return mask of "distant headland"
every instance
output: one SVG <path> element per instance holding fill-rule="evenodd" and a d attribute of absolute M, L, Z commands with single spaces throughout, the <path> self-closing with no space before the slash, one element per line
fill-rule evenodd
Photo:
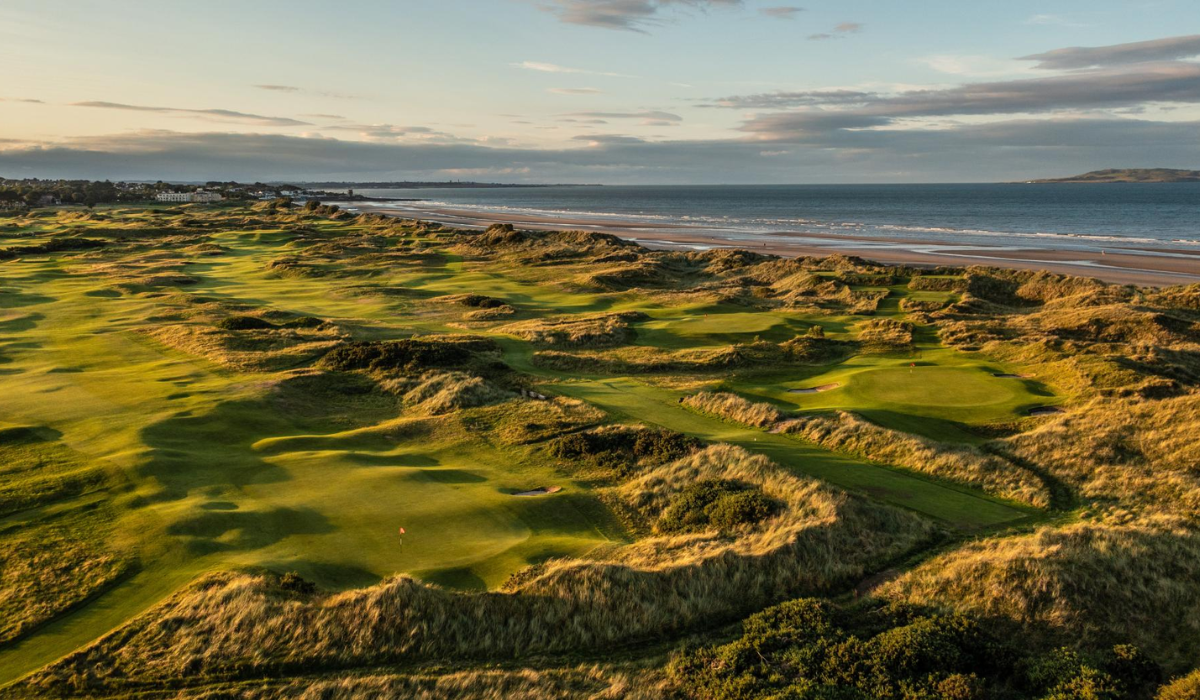
<path fill-rule="evenodd" d="M 1025 182 L 1034 184 L 1057 183 L 1156 183 L 1179 182 L 1200 182 L 1200 170 L 1171 169 L 1167 168 L 1133 168 L 1131 169 L 1106 169 L 1093 171 L 1079 175 L 1069 177 L 1031 180 Z"/>

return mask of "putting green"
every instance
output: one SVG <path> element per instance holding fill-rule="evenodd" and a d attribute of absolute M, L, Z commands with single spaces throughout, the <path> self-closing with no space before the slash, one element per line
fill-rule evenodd
<path fill-rule="evenodd" d="M 967 407 L 990 406 L 1011 402 L 1017 395 L 1015 384 L 995 377 L 979 369 L 932 366 L 888 368 L 861 372 L 852 376 L 844 389 L 845 394 L 866 403 L 892 404 L 918 406 Z"/>

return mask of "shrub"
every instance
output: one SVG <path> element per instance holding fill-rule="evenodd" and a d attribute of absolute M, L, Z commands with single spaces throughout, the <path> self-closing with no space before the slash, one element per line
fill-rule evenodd
<path fill-rule="evenodd" d="M 668 668 L 668 675 L 682 695 L 719 700 L 744 700 L 788 698 L 837 698 L 841 699 L 902 698 L 909 700 L 980 700 L 994 697 L 1066 700 L 1114 700 L 1142 696 L 1155 685 L 1154 673 L 1130 676 L 1120 667 L 1132 652 L 1127 648 L 1090 656 L 1064 648 L 1044 654 L 1036 648 L 1000 640 L 972 616 L 939 614 L 922 608 L 885 605 L 875 601 L 843 608 L 815 599 L 800 599 L 781 604 L 746 619 L 740 638 L 721 646 L 702 647 L 675 655 Z"/>
<path fill-rule="evenodd" d="M 1162 687 L 1156 696 L 1156 700 L 1200 700 L 1200 669 L 1185 676 L 1181 677 Z"/>
<path fill-rule="evenodd" d="M 260 318 L 252 316 L 240 315 L 223 318 L 216 323 L 217 327 L 222 329 L 231 331 L 273 329 L 277 327 L 275 324 Z"/>
<path fill-rule="evenodd" d="M 449 336 L 392 341 L 364 341 L 350 342 L 333 349 L 321 359 L 320 364 L 323 368 L 338 371 L 362 370 L 414 372 L 429 368 L 463 367 L 483 353 L 499 353 L 499 346 L 490 339 L 466 336 Z"/>
<path fill-rule="evenodd" d="M 461 298 L 461 303 L 466 306 L 477 308 L 490 309 L 505 306 L 507 303 L 502 300 L 478 294 L 467 294 Z"/>
<path fill-rule="evenodd" d="M 709 479 L 694 483 L 676 495 L 671 506 L 664 511 L 655 527 L 660 532 L 669 533 L 692 532 L 715 528 L 723 531 L 763 521 L 779 510 L 779 504 L 763 494 L 761 490 L 743 482 L 726 479 Z"/>
<path fill-rule="evenodd" d="M 881 349 L 908 348 L 912 346 L 913 341 L 914 326 L 909 323 L 887 318 L 880 318 L 864 322 L 859 328 L 859 341 L 867 346 Z"/>
<path fill-rule="evenodd" d="M 682 457 L 696 450 L 704 444 L 699 440 L 667 429 L 620 426 L 610 426 L 593 430 L 566 435 L 550 443 L 548 448 L 551 455 L 560 459 L 585 460 L 596 466 L 613 471 L 619 478 L 631 475 L 639 463 L 650 464 L 662 464 Z"/>

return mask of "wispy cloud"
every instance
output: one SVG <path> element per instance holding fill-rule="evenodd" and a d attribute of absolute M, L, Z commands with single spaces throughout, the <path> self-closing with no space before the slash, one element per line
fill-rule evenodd
<path fill-rule="evenodd" d="M 742 5 L 742 0 L 548 0 L 540 5 L 541 9 L 552 14 L 564 23 L 616 30 L 634 31 L 644 33 L 651 27 L 662 24 L 666 13 L 672 10 L 696 10 L 705 11 L 714 7 L 736 7 Z"/>
<path fill-rule="evenodd" d="M 451 144 L 449 143 L 470 143 L 475 141 L 471 139 L 465 139 L 443 131 L 424 126 L 398 125 L 383 123 L 375 124 L 340 124 L 324 127 L 324 130 L 353 133 L 365 141 L 402 143 L 407 142 Z"/>
<path fill-rule="evenodd" d="M 861 32 L 865 25 L 857 22 L 844 22 L 837 25 L 831 30 L 827 32 L 813 34 L 808 37 L 809 40 L 826 40 L 831 39 L 844 38 L 849 35 Z"/>
<path fill-rule="evenodd" d="M 363 96 L 337 92 L 311 89 L 297 86 L 282 84 L 256 84 L 252 87 L 262 90 L 279 93 L 308 94 L 326 98 L 341 99 L 362 99 Z"/>
<path fill-rule="evenodd" d="M 642 126 L 673 126 L 682 122 L 683 118 L 678 115 L 663 111 L 646 110 L 634 112 L 618 112 L 596 111 L 576 112 L 565 115 L 566 117 L 584 120 L 638 120 Z"/>
<path fill-rule="evenodd" d="M 1080 27 L 1089 26 L 1087 24 L 1071 20 L 1061 15 L 1053 14 L 1035 14 L 1025 20 L 1025 24 L 1032 25 L 1065 26 L 1063 27 Z"/>
<path fill-rule="evenodd" d="M 142 112 L 149 112 L 187 116 L 207 120 L 250 124 L 262 126 L 307 126 L 311 123 L 290 118 L 259 115 L 223 109 L 197 109 L 153 106 L 135 105 L 102 101 L 84 101 L 69 104 L 71 106 Z"/>
<path fill-rule="evenodd" d="M 1023 57 L 1019 60 L 1039 62 L 1034 67 L 1038 69 L 1067 70 L 1171 60 L 1200 56 L 1200 33 L 1153 40 L 1097 47 L 1069 47 Z"/>
<path fill-rule="evenodd" d="M 579 88 L 548 88 L 547 92 L 566 95 L 593 95 L 603 93 L 599 89 L 587 87 L 583 87 Z"/>
<path fill-rule="evenodd" d="M 628 78 L 632 76 L 616 73 L 569 67 L 551 63 L 527 61 L 511 64 L 527 70 L 549 73 L 589 75 L 611 77 Z"/>
<path fill-rule="evenodd" d="M 4 98 L 0 97 L 0 102 L 8 102 L 32 104 L 46 104 L 43 100 L 38 99 L 26 98 Z"/>
<path fill-rule="evenodd" d="M 777 6 L 773 7 L 767 7 L 759 8 L 759 13 L 765 16 L 776 19 L 787 20 L 794 19 L 797 15 L 805 10 L 805 8 L 796 6 Z"/>
<path fill-rule="evenodd" d="M 713 99 L 699 105 L 703 107 L 720 107 L 742 109 L 785 109 L 806 106 L 829 106 L 843 104 L 859 104 L 878 97 L 879 93 L 855 90 L 815 90 L 811 91 L 781 91 L 726 97 Z"/>
<path fill-rule="evenodd" d="M 919 58 L 915 61 L 943 74 L 967 77 L 991 77 L 1008 76 L 1030 72 L 1030 66 L 1014 59 L 997 59 L 989 56 L 957 54 L 938 54 Z"/>

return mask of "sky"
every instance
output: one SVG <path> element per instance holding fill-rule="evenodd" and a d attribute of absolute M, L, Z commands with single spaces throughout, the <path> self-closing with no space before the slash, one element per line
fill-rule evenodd
<path fill-rule="evenodd" d="M 1062 176 L 1110 166 L 1200 168 L 1200 3 L 1195 0 L 793 0 L 302 0 L 209 0 L 188 4 L 142 0 L 3 0 L 0 17 L 0 177 L 166 180 L 466 180 L 523 183 L 692 184 L 983 182 Z"/>

